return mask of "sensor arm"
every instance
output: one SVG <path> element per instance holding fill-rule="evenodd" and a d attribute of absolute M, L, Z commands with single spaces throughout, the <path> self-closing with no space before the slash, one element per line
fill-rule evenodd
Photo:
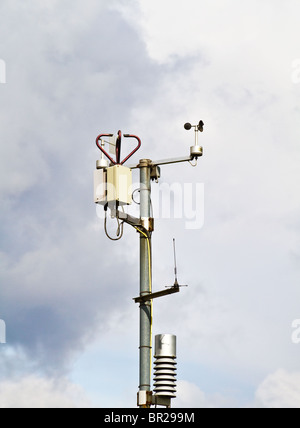
<path fill-rule="evenodd" d="M 111 215 L 135 227 L 138 226 L 138 227 L 142 226 L 142 224 L 141 219 L 137 218 L 126 213 L 115 209 L 111 209 Z"/>
<path fill-rule="evenodd" d="M 185 162 L 189 162 L 193 160 L 195 156 L 191 155 L 190 156 L 182 157 L 175 158 L 165 159 L 154 161 L 151 162 L 151 166 L 155 166 L 171 164 Z M 135 169 L 139 168 L 139 164 L 133 164 L 127 166 L 131 169 Z M 203 154 L 202 150 L 200 154 L 197 156 L 202 156 Z"/>
<path fill-rule="evenodd" d="M 169 288 L 168 289 L 148 294 L 134 298 L 132 299 L 136 302 L 134 303 L 144 303 L 153 299 L 156 298 L 168 295 L 179 292 L 180 290 L 179 286 L 173 286 Z"/>

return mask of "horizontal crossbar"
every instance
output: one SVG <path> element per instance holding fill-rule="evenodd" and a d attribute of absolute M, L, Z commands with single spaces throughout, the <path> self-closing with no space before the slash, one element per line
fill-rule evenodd
<path fill-rule="evenodd" d="M 134 303 L 144 303 L 153 299 L 175 293 L 179 292 L 180 290 L 179 286 L 174 286 L 158 292 L 152 293 L 146 294 L 148 295 L 140 296 L 132 299 L 136 302 Z"/>

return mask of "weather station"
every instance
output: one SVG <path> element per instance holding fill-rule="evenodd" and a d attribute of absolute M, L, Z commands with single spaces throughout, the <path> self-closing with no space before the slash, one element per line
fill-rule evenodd
<path fill-rule="evenodd" d="M 141 159 L 138 164 L 124 165 L 141 146 L 141 141 L 138 136 L 130 134 L 124 134 L 119 130 L 116 135 L 105 133 L 98 135 L 95 142 L 101 153 L 101 159 L 97 160 L 94 175 L 94 202 L 103 206 L 105 212 L 104 229 L 108 238 L 117 242 L 122 238 L 124 222 L 134 227 L 139 234 L 140 260 L 140 282 L 139 296 L 132 298 L 139 306 L 139 384 L 137 396 L 137 406 L 141 408 L 149 408 L 153 406 L 160 406 L 171 407 L 171 400 L 176 397 L 176 336 L 171 334 L 160 334 L 155 336 L 154 371 L 153 391 L 151 391 L 153 300 L 179 292 L 182 285 L 178 284 L 175 239 L 173 240 L 175 284 L 160 291 L 152 291 L 152 253 L 151 238 L 154 231 L 154 220 L 151 208 L 151 181 L 159 181 L 162 165 L 188 162 L 193 166 L 197 165 L 198 158 L 203 155 L 203 148 L 199 145 L 198 136 L 199 132 L 203 132 L 204 122 L 200 121 L 197 125 L 185 124 L 184 128 L 188 130 L 195 128 L 195 144 L 191 146 L 189 155 L 184 157 L 165 159 L 154 161 L 147 159 Z M 134 200 L 133 195 L 137 190 L 140 194 L 139 209 L 139 217 L 132 216 L 124 210 L 124 206 L 130 206 Z M 136 147 L 121 160 L 121 149 L 122 137 L 136 141 Z M 118 225 L 115 238 L 109 235 L 107 229 L 107 214 L 117 221 Z M 139 187 L 133 191 L 132 186 L 132 169 L 139 169 Z"/>

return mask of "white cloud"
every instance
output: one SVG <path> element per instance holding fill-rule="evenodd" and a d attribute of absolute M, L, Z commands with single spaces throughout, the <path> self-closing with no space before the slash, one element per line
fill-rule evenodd
<path fill-rule="evenodd" d="M 20 380 L 8 380 L 0 382 L 0 395 L 1 397 L 0 408 L 77 408 L 88 407 L 90 404 L 82 389 L 77 385 L 71 383 L 65 379 L 56 379 L 44 378 L 32 375 L 24 377 Z"/>
<path fill-rule="evenodd" d="M 144 38 L 150 56 L 161 63 L 167 62 L 179 56 L 185 56 L 194 55 L 200 52 L 208 59 L 218 57 L 223 63 L 229 61 L 236 66 L 242 60 L 236 55 L 237 49 L 244 54 L 251 60 L 254 48 L 258 57 L 264 61 L 273 61 L 278 48 L 282 54 L 284 48 L 287 54 L 293 52 L 293 46 L 295 30 L 297 26 L 296 12 L 300 6 L 292 0 L 286 2 L 284 10 L 281 3 L 272 1 L 245 3 L 239 4 L 232 0 L 216 1 L 212 4 L 205 1 L 189 0 L 183 3 L 179 0 L 166 0 L 162 3 L 157 0 L 139 0 L 123 9 L 123 14 L 138 25 Z M 285 28 L 285 38 L 282 38 L 282 32 L 273 29 Z M 284 42 L 288 37 L 292 43 L 287 46 Z M 223 66 L 220 72 L 220 78 L 224 71 Z M 260 63 L 257 69 L 261 70 Z"/>
<path fill-rule="evenodd" d="M 199 387 L 193 384 L 182 380 L 177 382 L 177 394 L 176 392 L 177 397 L 174 401 L 174 407 L 185 408 L 189 408 L 187 407 L 194 408 L 192 407 L 199 408 L 203 408 L 207 407 L 207 400 L 205 396 L 204 392 L 201 391 Z"/>
<path fill-rule="evenodd" d="M 219 393 L 207 394 L 202 391 L 196 384 L 182 380 L 177 381 L 177 392 L 176 394 L 177 398 L 172 402 L 172 406 L 176 408 L 229 408 L 238 406 L 238 402 L 236 398 L 232 396 L 228 393 L 227 395 Z"/>
<path fill-rule="evenodd" d="M 258 387 L 255 395 L 257 407 L 276 408 L 300 408 L 300 372 L 290 372 L 280 369 L 266 378 Z"/>
<path fill-rule="evenodd" d="M 220 408 L 224 407 L 265 408 L 300 408 L 300 372 L 290 372 L 286 370 L 280 369 L 275 372 L 267 376 L 258 386 L 254 394 L 253 401 L 249 401 L 245 404 L 240 403 L 238 395 L 240 394 L 237 389 L 234 393 L 232 389 L 222 393 L 212 393 L 208 394 L 203 392 L 198 385 L 180 379 L 177 383 L 177 397 L 173 402 L 173 407 L 184 408 Z"/>
<path fill-rule="evenodd" d="M 184 283 L 189 282 L 191 289 L 183 290 L 182 296 L 174 297 L 174 306 L 168 302 L 156 302 L 158 324 L 166 328 L 170 325 L 180 333 L 186 350 L 191 343 L 196 358 L 218 359 L 218 364 L 230 364 L 259 370 L 276 370 L 283 358 L 287 366 L 297 358 L 291 350 L 288 359 L 291 320 L 297 317 L 297 302 L 299 298 L 299 269 L 294 266 L 291 255 L 299 253 L 299 221 L 300 201 L 298 196 L 299 168 L 299 89 L 291 81 L 291 60 L 298 57 L 298 43 L 294 36 L 299 8 L 297 2 L 289 1 L 283 11 L 280 3 L 270 1 L 238 4 L 232 1 L 206 2 L 152 1 L 142 0 L 123 10 L 124 16 L 136 25 L 146 44 L 150 57 L 161 65 L 161 75 L 155 96 L 132 109 L 132 123 L 137 125 L 148 144 L 148 157 L 161 158 L 187 154 L 194 135 L 183 130 L 183 121 L 205 120 L 204 132 L 200 137 L 205 151 L 196 170 L 185 166 L 162 167 L 161 182 L 184 182 L 205 181 L 205 223 L 203 229 L 192 234 L 185 230 L 182 222 L 157 221 L 153 241 L 157 283 L 162 284 L 168 280 L 166 272 L 166 254 L 172 253 L 168 243 L 175 234 L 184 247 L 180 271 Z M 256 348 L 263 349 L 261 358 L 252 358 Z M 179 316 L 182 321 L 180 327 L 171 322 Z M 284 32 L 275 29 L 284 28 Z"/>

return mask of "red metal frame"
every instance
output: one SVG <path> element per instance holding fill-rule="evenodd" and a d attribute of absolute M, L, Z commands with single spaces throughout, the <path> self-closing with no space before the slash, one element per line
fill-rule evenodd
<path fill-rule="evenodd" d="M 110 160 L 112 164 L 117 165 L 117 164 L 122 165 L 139 149 L 141 145 L 141 141 L 140 138 L 135 135 L 127 134 L 122 135 L 126 138 L 135 138 L 138 142 L 138 143 L 134 150 L 126 157 L 121 161 L 120 159 L 121 153 L 121 146 L 122 134 L 120 130 L 119 129 L 116 144 L 116 161 L 112 159 L 112 158 L 103 148 L 99 142 L 100 142 L 103 137 L 111 137 L 114 135 L 112 134 L 102 134 L 98 135 L 96 139 L 96 143 L 97 147 L 101 150 L 104 155 Z"/>
<path fill-rule="evenodd" d="M 135 135 L 128 134 L 124 134 L 124 137 L 127 138 L 135 138 L 138 142 L 138 144 L 134 150 L 125 158 L 124 157 L 123 161 L 120 163 L 123 164 L 139 149 L 141 145 L 141 141 L 139 137 Z"/>

